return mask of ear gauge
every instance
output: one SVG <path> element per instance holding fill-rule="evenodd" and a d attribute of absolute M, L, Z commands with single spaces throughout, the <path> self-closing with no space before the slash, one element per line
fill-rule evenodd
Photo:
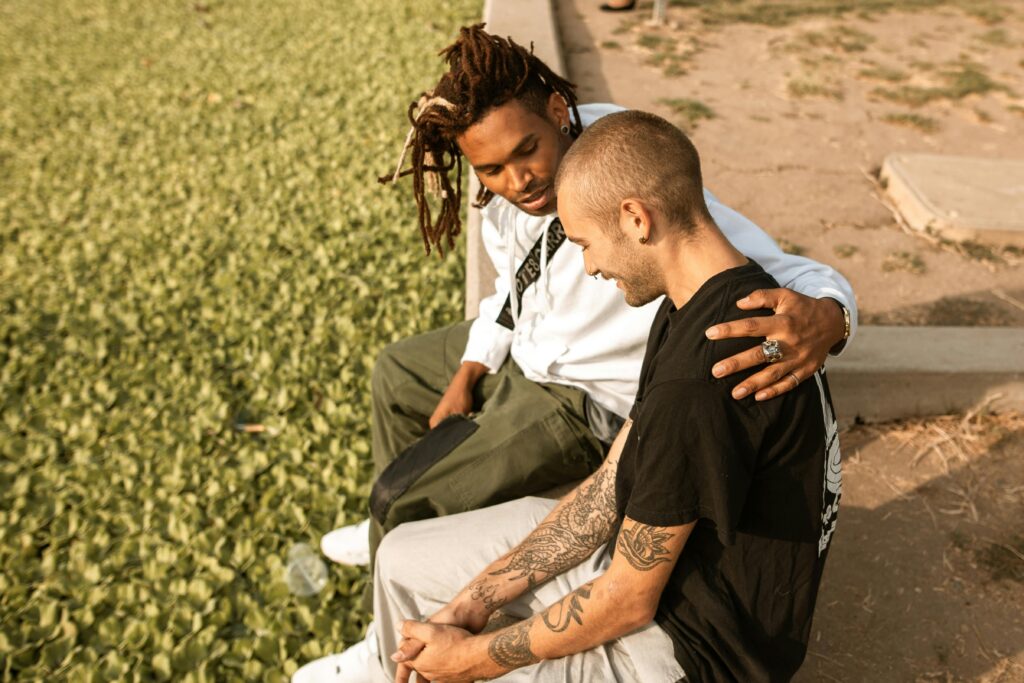
<path fill-rule="evenodd" d="M 559 130 L 562 135 L 568 135 L 570 131 L 570 127 L 566 124 L 562 124 Z"/>

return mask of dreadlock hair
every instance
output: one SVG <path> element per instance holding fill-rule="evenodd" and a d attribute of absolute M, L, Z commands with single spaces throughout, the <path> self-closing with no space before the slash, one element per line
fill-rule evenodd
<path fill-rule="evenodd" d="M 518 99 L 533 112 L 544 115 L 551 93 L 559 94 L 571 110 L 570 133 L 574 137 L 582 132 L 575 91 L 575 85 L 557 75 L 533 53 L 533 44 L 529 50 L 511 40 L 486 33 L 482 23 L 460 29 L 459 38 L 439 53 L 448 64 L 448 69 L 433 90 L 425 92 L 409 106 L 408 115 L 411 127 L 394 173 L 379 178 L 380 183 L 396 182 L 401 177 L 411 174 L 420 230 L 427 255 L 434 246 L 443 258 L 446 247 L 452 249 L 461 230 L 460 212 L 461 202 L 462 155 L 455 139 L 490 111 L 514 99 Z M 478 208 L 486 206 L 494 194 L 482 186 L 473 205 Z M 441 200 L 439 213 L 434 220 L 426 194 L 428 190 Z M 411 149 L 411 167 L 403 171 L 402 166 Z M 455 183 L 451 178 L 451 171 L 455 170 Z"/>

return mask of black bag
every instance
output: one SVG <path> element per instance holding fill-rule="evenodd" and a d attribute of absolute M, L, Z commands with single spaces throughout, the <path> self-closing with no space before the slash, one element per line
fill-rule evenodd
<path fill-rule="evenodd" d="M 379 524 L 383 524 L 394 501 L 402 495 L 431 467 L 450 453 L 480 427 L 476 422 L 459 413 L 448 417 L 431 430 L 418 441 L 401 453 L 382 473 L 374 484 L 370 497 L 370 512 Z"/>

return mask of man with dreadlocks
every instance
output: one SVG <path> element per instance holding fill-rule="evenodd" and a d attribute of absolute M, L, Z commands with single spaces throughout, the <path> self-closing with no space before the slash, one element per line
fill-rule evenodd
<path fill-rule="evenodd" d="M 542 492 L 583 478 L 595 471 L 631 408 L 637 389 L 648 332 L 660 301 L 636 309 L 627 306 L 612 281 L 587 277 L 581 265 L 581 248 L 567 241 L 556 211 L 554 180 L 562 158 L 585 127 L 620 108 L 614 105 L 577 105 L 574 87 L 520 44 L 489 34 L 478 25 L 463 28 L 458 39 L 440 53 L 449 67 L 436 86 L 409 107 L 410 130 L 394 173 L 380 180 L 388 183 L 411 175 L 425 251 L 451 250 L 460 231 L 462 157 L 472 165 L 482 186 L 475 203 L 482 208 L 482 239 L 497 273 L 496 293 L 480 302 L 479 318 L 393 344 L 382 351 L 373 373 L 373 457 L 378 478 L 371 497 L 372 520 L 326 534 L 320 545 L 331 559 L 352 565 L 370 562 L 384 534 L 400 523 L 472 510 Z M 743 372 L 731 395 L 763 402 L 795 388 L 822 366 L 828 354 L 840 352 L 856 327 L 853 290 L 839 273 L 809 259 L 783 253 L 762 230 L 704 190 L 708 211 L 727 238 L 786 288 L 757 290 L 736 303 L 739 308 L 760 313 L 712 326 L 705 333 L 710 340 L 751 337 L 753 347 L 717 362 L 711 372 L 717 378 Z M 370 630 L 367 639 L 340 655 L 329 656 L 303 667 L 292 681 L 359 680 L 375 641 Z"/>

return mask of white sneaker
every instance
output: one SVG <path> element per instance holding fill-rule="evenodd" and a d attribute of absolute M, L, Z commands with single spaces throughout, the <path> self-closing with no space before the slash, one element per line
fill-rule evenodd
<path fill-rule="evenodd" d="M 364 566 L 369 564 L 370 558 L 369 535 L 369 519 L 357 524 L 345 526 L 330 532 L 322 537 L 320 545 L 323 553 L 336 563 L 355 566 Z"/>
<path fill-rule="evenodd" d="M 325 656 L 308 663 L 296 671 L 291 678 L 291 683 L 371 683 L 371 658 L 377 657 L 378 647 L 373 622 L 367 629 L 365 638 L 347 649 L 342 653 Z"/>

